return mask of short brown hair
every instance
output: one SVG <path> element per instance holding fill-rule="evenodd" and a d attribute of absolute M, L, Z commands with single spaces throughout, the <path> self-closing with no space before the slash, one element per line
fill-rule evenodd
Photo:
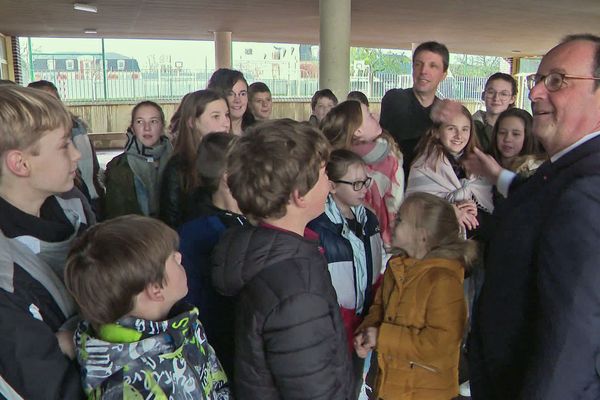
<path fill-rule="evenodd" d="M 413 52 L 413 64 L 415 59 L 420 52 L 427 51 L 437 54 L 442 58 L 443 64 L 443 71 L 446 72 L 449 66 L 449 51 L 445 45 L 434 41 L 429 41 L 420 44 Z"/>
<path fill-rule="evenodd" d="M 465 267 L 471 266 L 477 258 L 477 246 L 474 241 L 464 239 L 460 230 L 460 226 L 452 205 L 446 200 L 426 192 L 415 192 L 406 197 L 400 209 L 408 211 L 405 215 L 409 215 L 416 228 L 422 228 L 426 231 L 428 253 L 423 258 L 441 258 L 460 260 Z M 401 215 L 399 211 L 398 218 Z"/>
<path fill-rule="evenodd" d="M 334 93 L 329 89 L 325 89 L 319 90 L 314 93 L 311 99 L 311 110 L 314 111 L 317 104 L 318 100 L 324 97 L 329 99 L 336 105 L 338 104 L 338 100 Z"/>
<path fill-rule="evenodd" d="M 344 149 L 339 149 L 332 151 L 326 169 L 329 180 L 334 181 L 342 179 L 344 175 L 348 172 L 349 167 L 357 164 L 362 166 L 366 166 L 365 161 L 357 154 L 350 150 Z"/>
<path fill-rule="evenodd" d="M 228 185 L 242 213 L 256 220 L 263 220 L 267 218 L 280 218 L 285 215 L 291 194 L 296 190 L 303 196 L 318 182 L 320 169 L 329 157 L 329 145 L 320 131 L 309 125 L 288 119 L 266 121 L 249 128 L 246 133 L 231 149 L 227 158 Z"/>
<path fill-rule="evenodd" d="M 58 94 L 58 89 L 55 84 L 47 80 L 37 80 L 39 81 L 35 81 L 28 84 L 27 87 L 40 90 L 50 91 L 54 94 L 56 98 L 60 99 L 59 92 Z"/>
<path fill-rule="evenodd" d="M 178 234 L 161 221 L 147 217 L 127 214 L 96 225 L 90 228 L 76 240 L 68 256 L 65 271 L 65 284 L 79 306 L 83 317 L 95 326 L 114 322 L 129 313 L 134 307 L 135 296 L 143 291 L 150 284 L 157 283 L 162 285 L 165 281 L 165 264 L 168 257 L 179 248 Z"/>
<path fill-rule="evenodd" d="M 491 75 L 487 80 L 484 87 L 484 92 L 492 82 L 496 80 L 500 80 L 509 83 L 511 86 L 512 96 L 516 96 L 518 93 L 518 84 L 514 77 L 509 74 L 498 72 Z M 509 107 L 514 106 L 512 103 Z"/>
<path fill-rule="evenodd" d="M 271 96 L 271 92 L 269 88 L 265 83 L 261 82 L 255 82 L 248 86 L 248 101 L 252 101 L 255 95 L 259 93 L 267 93 Z"/>
<path fill-rule="evenodd" d="M 35 144 L 45 133 L 62 127 L 69 131 L 72 127 L 71 116 L 60 101 L 44 91 L 12 85 L 0 85 L 0 158 L 9 150 L 23 150 Z M 0 176 L 2 171 L 0 164 Z"/>
<path fill-rule="evenodd" d="M 216 132 L 205 135 L 198 148 L 197 161 L 197 168 L 199 172 L 200 180 L 200 186 L 205 189 L 210 193 L 214 193 L 218 190 L 220 181 L 225 173 L 226 167 L 226 160 L 227 152 L 238 137 L 230 133 Z"/>

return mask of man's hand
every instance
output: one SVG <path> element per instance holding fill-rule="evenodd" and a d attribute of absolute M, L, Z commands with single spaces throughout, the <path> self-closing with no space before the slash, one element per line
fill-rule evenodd
<path fill-rule="evenodd" d="M 460 115 L 462 112 L 462 107 L 463 107 L 460 103 L 446 99 L 440 101 L 436 101 L 433 106 L 430 116 L 434 123 L 449 123 L 456 115 Z"/>
<path fill-rule="evenodd" d="M 489 183 L 495 185 L 501 172 L 503 169 L 491 155 L 486 154 L 477 148 L 474 148 L 473 153 L 467 154 L 462 163 L 465 169 L 469 175 L 474 175 L 483 177 L 488 180 Z"/>

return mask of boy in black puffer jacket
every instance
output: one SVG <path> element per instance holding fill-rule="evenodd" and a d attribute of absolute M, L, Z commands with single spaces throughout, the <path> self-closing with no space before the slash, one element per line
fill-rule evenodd
<path fill-rule="evenodd" d="M 231 229 L 224 234 L 214 253 L 213 283 L 223 295 L 236 296 L 235 355 L 235 391 L 238 399 L 349 399 L 352 388 L 352 371 L 343 323 L 325 260 L 318 245 L 317 234 L 306 229 L 307 223 L 322 213 L 329 188 L 325 167 L 329 154 L 328 142 L 321 133 L 308 125 L 289 120 L 268 121 L 250 129 L 233 147 L 228 156 L 228 185 L 242 212 L 258 225 Z"/>

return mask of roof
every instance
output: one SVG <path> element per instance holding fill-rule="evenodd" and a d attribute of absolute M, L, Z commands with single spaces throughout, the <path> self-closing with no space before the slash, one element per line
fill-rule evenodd
<path fill-rule="evenodd" d="M 18 36 L 67 37 L 92 37 L 83 33 L 84 29 L 93 28 L 98 31 L 97 37 L 213 40 L 213 31 L 233 31 L 233 40 L 282 43 L 298 43 L 317 44 L 319 40 L 319 0 L 172 0 L 97 0 L 98 14 L 75 11 L 71 2 L 44 0 L 0 0 L 0 29 L 3 34 Z M 476 2 L 465 0 L 355 0 L 352 4 L 352 25 L 351 42 L 353 46 L 410 49 L 412 43 L 435 40 L 445 43 L 451 52 L 501 56 L 542 55 L 567 34 L 585 32 L 600 34 L 600 2 L 596 0 L 529 0 L 480 0 Z"/>

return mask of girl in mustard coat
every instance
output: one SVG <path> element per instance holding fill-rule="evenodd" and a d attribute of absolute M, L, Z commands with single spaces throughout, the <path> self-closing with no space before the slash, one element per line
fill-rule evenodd
<path fill-rule="evenodd" d="M 394 246 L 404 251 L 404 255 L 396 256 L 389 260 L 383 280 L 367 316 L 358 329 L 353 343 L 358 355 L 364 358 L 371 349 L 377 350 L 378 373 L 376 383 L 376 398 L 387 400 L 448 400 L 458 396 L 458 366 L 460 345 L 467 318 L 467 312 L 463 289 L 464 268 L 472 263 L 476 255 L 476 244 L 468 240 L 462 239 L 456 214 L 448 202 L 433 195 L 425 193 L 414 193 L 406 198 L 399 211 L 397 224 L 394 231 Z"/>

